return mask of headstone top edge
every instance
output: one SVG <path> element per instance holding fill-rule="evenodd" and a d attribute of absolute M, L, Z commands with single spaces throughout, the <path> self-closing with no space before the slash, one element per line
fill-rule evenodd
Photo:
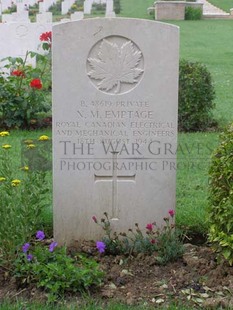
<path fill-rule="evenodd" d="M 59 28 L 64 28 L 71 24 L 74 25 L 74 23 L 91 23 L 98 22 L 105 23 L 110 21 L 111 22 L 116 24 L 120 22 L 139 22 L 144 23 L 148 25 L 162 25 L 167 28 L 173 29 L 179 31 L 180 27 L 179 26 L 168 23 L 158 21 L 154 21 L 145 19 L 134 18 L 116 17 L 118 18 L 98 17 L 94 17 L 96 18 L 91 18 L 74 21 L 70 21 L 65 23 L 57 23 L 51 27 L 55 30 Z"/>

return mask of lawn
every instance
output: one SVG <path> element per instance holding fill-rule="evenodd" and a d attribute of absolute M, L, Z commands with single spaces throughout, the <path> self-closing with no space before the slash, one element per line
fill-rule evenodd
<path fill-rule="evenodd" d="M 120 1 L 121 5 L 121 12 L 118 16 L 124 17 L 137 18 L 149 19 L 153 19 L 153 17 L 148 15 L 147 12 L 147 8 L 152 7 L 154 2 L 153 0 L 122 0 Z"/>
<path fill-rule="evenodd" d="M 210 3 L 219 8 L 227 12 L 229 12 L 232 7 L 233 9 L 233 1 L 231 0 L 209 0 Z"/>
<path fill-rule="evenodd" d="M 233 54 L 233 36 L 232 32 L 233 26 L 233 20 L 205 20 L 201 21 L 183 21 L 171 22 L 180 27 L 180 58 L 184 58 L 193 61 L 197 61 L 205 64 L 211 73 L 215 87 L 216 95 L 215 104 L 216 102 L 216 108 L 214 111 L 214 115 L 220 126 L 225 125 L 233 119 L 233 112 L 232 108 L 233 98 L 232 94 L 233 84 L 233 64 L 232 60 Z"/>

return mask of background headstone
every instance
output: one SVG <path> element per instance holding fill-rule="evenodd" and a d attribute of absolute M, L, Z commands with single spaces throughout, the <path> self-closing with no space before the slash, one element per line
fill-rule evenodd
<path fill-rule="evenodd" d="M 84 3 L 84 14 L 91 14 L 92 5 L 94 1 L 92 0 L 85 0 Z"/>
<path fill-rule="evenodd" d="M 15 22 L 13 23 L 5 23 L 1 24 L 0 38 L 0 42 L 5 42 L 1 47 L 0 52 L 0 59 L 11 56 L 12 57 L 25 57 L 27 51 L 33 51 L 38 52 L 38 47 L 40 43 L 41 43 L 39 39 L 40 35 L 44 32 L 51 31 L 52 29 L 52 23 L 45 24 L 29 23 L 21 23 Z M 34 58 L 31 63 L 35 65 Z"/>
<path fill-rule="evenodd" d="M 101 238 L 103 231 L 91 221 L 94 214 L 99 220 L 107 212 L 113 226 L 113 230 L 119 232 L 128 231 L 137 222 L 143 230 L 148 223 L 156 222 L 160 226 L 169 209 L 175 209 L 176 151 L 177 126 L 178 68 L 179 30 L 176 26 L 144 20 L 115 18 L 115 19 L 99 18 L 53 26 L 53 104 L 54 194 L 54 237 L 60 243 L 70 244 L 72 240 Z"/>
<path fill-rule="evenodd" d="M 71 14 L 70 19 L 71 17 L 71 21 L 75 21 L 80 20 L 84 18 L 84 13 L 82 12 L 73 12 L 75 13 Z"/>
<path fill-rule="evenodd" d="M 50 12 L 46 12 L 38 14 L 36 16 L 36 22 L 39 23 L 52 23 L 52 13 Z"/>

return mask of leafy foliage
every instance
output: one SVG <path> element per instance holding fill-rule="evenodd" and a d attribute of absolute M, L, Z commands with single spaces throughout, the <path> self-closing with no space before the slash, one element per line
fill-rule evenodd
<path fill-rule="evenodd" d="M 224 256 L 227 261 L 233 266 L 233 124 L 231 124 L 227 130 L 221 135 L 221 142 L 213 154 L 212 161 L 209 172 L 210 176 L 210 195 L 209 200 L 210 204 L 209 209 L 209 220 L 210 224 L 209 231 L 209 239 L 213 244 L 214 247 L 219 254 Z"/>
<path fill-rule="evenodd" d="M 135 227 L 135 231 L 129 228 L 129 234 L 112 232 L 111 224 L 107 212 L 103 213 L 105 217 L 101 219 L 100 224 L 95 216 L 93 216 L 94 222 L 102 227 L 105 233 L 103 239 L 104 247 L 98 245 L 103 243 L 98 241 L 97 242 L 97 247 L 100 253 L 116 255 L 120 254 L 131 255 L 138 253 L 146 253 L 151 255 L 155 255 L 157 263 L 163 265 L 167 264 L 169 262 L 174 261 L 181 257 L 184 251 L 182 240 L 182 233 L 176 229 L 173 223 L 174 211 L 169 210 L 170 218 L 164 218 L 165 224 L 163 228 L 159 229 L 156 225 L 156 223 L 151 223 L 146 226 L 146 234 L 143 233 L 136 222 Z"/>
<path fill-rule="evenodd" d="M 63 1 L 59 0 L 57 1 L 53 4 L 53 5 L 49 7 L 49 12 L 52 12 L 53 15 L 61 15 L 61 2 Z"/>
<path fill-rule="evenodd" d="M 84 1 L 85 0 L 76 0 L 72 5 L 68 12 L 69 14 L 79 11 L 83 11 Z"/>
<path fill-rule="evenodd" d="M 197 62 L 190 62 L 186 60 L 182 60 L 180 63 L 179 76 L 179 104 L 178 117 L 179 129 L 183 131 L 202 131 L 206 129 L 213 124 L 212 110 L 215 106 L 213 101 L 215 96 L 215 94 L 211 76 L 209 72 L 205 66 Z"/>
<path fill-rule="evenodd" d="M 50 68 L 46 72 L 49 61 L 47 57 L 33 52 L 27 52 L 25 59 L 19 57 L 15 58 L 9 57 L 2 60 L 5 64 L 2 68 L 0 79 L 0 111 L 2 115 L 2 125 L 9 127 L 16 127 L 29 128 L 32 121 L 35 121 L 38 112 L 46 112 L 50 110 L 51 106 L 46 100 L 46 94 L 44 90 L 49 85 L 48 74 L 50 77 Z M 35 68 L 26 64 L 28 56 L 37 58 L 37 67 Z"/>
<path fill-rule="evenodd" d="M 34 283 L 48 292 L 48 302 L 55 302 L 59 298 L 64 297 L 64 294 L 68 292 L 72 293 L 79 292 L 83 292 L 94 286 L 98 286 L 101 284 L 103 277 L 103 273 L 99 268 L 98 264 L 93 260 L 80 255 L 73 258 L 67 255 L 65 247 L 57 247 L 57 244 L 53 241 L 49 246 L 43 241 L 36 240 L 33 245 L 28 243 L 27 242 L 28 248 L 24 250 L 24 244 L 22 253 L 20 250 L 18 256 L 14 263 L 14 275 L 19 286 L 23 286 Z M 56 245 L 51 247 L 54 243 Z"/>
<path fill-rule="evenodd" d="M 114 0 L 114 11 L 117 15 L 118 14 L 121 12 L 121 7 L 120 0 Z"/>
<path fill-rule="evenodd" d="M 201 8 L 197 8 L 190 6 L 186 6 L 185 9 L 185 20 L 198 20 L 202 19 L 202 10 Z"/>
<path fill-rule="evenodd" d="M 15 248 L 25 240 L 31 237 L 35 230 L 42 226 L 42 219 L 41 215 L 43 210 L 48 207 L 48 186 L 45 172 L 40 172 L 31 171 L 28 166 L 19 167 L 18 170 L 13 169 L 12 155 L 10 154 L 15 150 L 7 142 L 7 136 L 0 136 L 1 142 L 4 143 L 0 151 L 0 212 L 1 216 L 0 235 L 1 263 L 10 266 L 15 256 Z"/>

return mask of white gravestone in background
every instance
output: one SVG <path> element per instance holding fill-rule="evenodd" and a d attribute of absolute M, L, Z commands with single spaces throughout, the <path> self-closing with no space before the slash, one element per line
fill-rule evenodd
<path fill-rule="evenodd" d="M 113 4 L 113 0 L 107 0 L 106 4 L 106 8 L 105 17 L 110 17 L 108 18 L 112 17 L 116 17 L 115 12 L 113 10 L 113 6 L 114 8 Z"/>
<path fill-rule="evenodd" d="M 44 13 L 40 13 L 36 15 L 36 22 L 39 23 L 52 23 L 52 12 L 42 12 Z"/>
<path fill-rule="evenodd" d="M 137 223 L 144 231 L 146 225 L 155 221 L 159 226 L 163 224 L 163 218 L 168 215 L 168 211 L 175 208 L 175 202 L 177 119 L 179 29 L 175 26 L 147 20 L 115 18 L 117 19 L 97 18 L 53 26 L 53 135 L 54 165 L 53 170 L 54 198 L 54 238 L 60 243 L 70 244 L 73 240 L 102 238 L 103 230 L 93 223 L 92 216 L 96 216 L 100 220 L 104 212 L 108 213 L 114 231 L 126 232 Z"/>
<path fill-rule="evenodd" d="M 84 17 L 84 13 L 82 12 L 73 12 L 75 13 L 71 14 L 70 19 L 71 17 L 71 21 L 73 21 L 82 20 Z"/>
<path fill-rule="evenodd" d="M 94 0 L 85 0 L 84 3 L 84 14 L 91 14 L 92 5 L 94 2 Z"/>
<path fill-rule="evenodd" d="M 1 0 L 1 5 L 2 13 L 3 11 L 8 9 L 9 6 L 10 8 L 12 4 L 12 0 Z"/>
<path fill-rule="evenodd" d="M 61 8 L 62 12 L 62 16 L 63 15 L 67 14 L 72 5 L 74 4 L 75 0 L 66 0 L 61 3 L 62 5 L 62 10 Z"/>
<path fill-rule="evenodd" d="M 20 57 L 24 58 L 27 51 L 31 51 L 38 52 L 38 47 L 41 42 L 39 39 L 41 34 L 52 30 L 52 23 L 48 24 L 26 23 L 19 23 L 16 22 L 12 23 L 5 23 L 1 24 L 0 38 L 0 42 L 2 42 L 0 52 L 0 59 L 11 56 L 12 57 Z M 35 64 L 35 58 L 33 58 L 32 61 L 29 61 L 30 63 Z"/>

